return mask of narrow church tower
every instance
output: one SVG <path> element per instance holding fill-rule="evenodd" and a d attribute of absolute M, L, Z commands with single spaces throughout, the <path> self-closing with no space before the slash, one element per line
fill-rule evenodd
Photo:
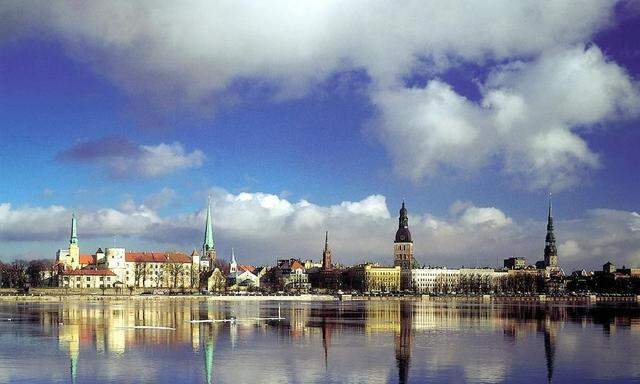
<path fill-rule="evenodd" d="M 545 267 L 549 268 L 552 270 L 557 270 L 558 266 L 558 258 L 557 253 L 556 242 L 554 232 L 554 228 L 552 210 L 552 206 L 551 193 L 549 196 L 548 218 L 546 239 L 545 240 L 544 259 Z"/>
<path fill-rule="evenodd" d="M 331 251 L 328 245 L 328 231 L 326 231 L 325 238 L 325 244 L 323 252 L 322 267 L 323 270 L 330 270 L 333 268 L 332 263 L 331 255 Z"/>
<path fill-rule="evenodd" d="M 80 267 L 79 258 L 79 248 L 77 234 L 77 228 L 76 217 L 75 212 L 72 213 L 71 230 L 69 248 L 69 264 L 72 269 L 77 269 Z"/>
<path fill-rule="evenodd" d="M 234 248 L 232 246 L 231 251 L 231 255 L 230 270 L 230 274 L 235 274 L 238 272 L 236 259 L 235 258 Z"/>
<path fill-rule="evenodd" d="M 209 197 L 207 209 L 205 229 L 205 234 L 202 251 L 202 263 L 207 262 L 210 269 L 213 263 L 216 259 L 216 255 L 215 244 L 213 234 L 211 212 L 211 197 Z"/>
<path fill-rule="evenodd" d="M 413 243 L 411 239 L 411 234 L 408 227 L 408 213 L 403 200 L 399 215 L 399 226 L 395 236 L 394 247 L 394 266 L 400 266 L 402 270 L 409 270 L 412 268 L 414 256 L 413 255 Z"/>

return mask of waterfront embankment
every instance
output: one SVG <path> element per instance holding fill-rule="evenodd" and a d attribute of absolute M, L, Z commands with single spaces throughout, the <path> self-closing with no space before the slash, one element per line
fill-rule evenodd
<path fill-rule="evenodd" d="M 188 301 L 240 301 L 247 302 L 270 301 L 299 301 L 303 302 L 332 301 L 414 301 L 438 303 L 469 303 L 534 305 L 541 304 L 549 306 L 558 305 L 637 305 L 640 301 L 640 295 L 512 295 L 440 295 L 436 296 L 422 295 L 389 296 L 355 295 L 304 294 L 290 295 L 249 295 L 227 294 L 203 295 L 192 292 L 187 292 L 160 294 L 148 294 L 148 292 L 123 290 L 115 291 L 89 290 L 66 290 L 55 288 L 40 288 L 31 290 L 28 294 L 18 292 L 14 290 L 0 289 L 0 302 L 53 302 L 76 301 L 143 301 L 148 300 L 165 301 L 181 300 Z"/>

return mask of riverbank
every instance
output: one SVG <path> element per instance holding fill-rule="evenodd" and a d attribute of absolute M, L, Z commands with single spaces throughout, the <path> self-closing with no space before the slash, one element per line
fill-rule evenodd
<path fill-rule="evenodd" d="M 277 296 L 273 295 L 253 296 L 213 295 L 128 295 L 120 294 L 102 295 L 98 294 L 78 295 L 28 295 L 0 295 L 0 302 L 53 302 L 76 301 L 145 301 L 147 300 L 160 301 L 255 301 L 338 301 L 337 297 L 330 295 L 305 295 Z"/>
<path fill-rule="evenodd" d="M 379 302 L 400 301 L 414 301 L 438 303 L 464 303 L 507 304 L 580 305 L 594 305 L 598 304 L 611 305 L 638 305 L 640 301 L 640 295 L 626 296 L 589 295 L 575 296 L 566 295 L 560 296 L 539 295 L 523 296 L 474 295 L 470 296 L 456 295 L 446 295 L 434 296 L 424 295 L 402 296 L 361 296 L 343 295 L 339 296 L 315 294 L 285 295 L 216 295 L 182 294 L 177 295 L 167 294 L 163 295 L 139 294 L 102 294 L 98 293 L 72 294 L 46 294 L 42 293 L 34 294 L 25 294 L 5 293 L 0 295 L 0 302 L 53 302 L 76 301 L 144 301 L 148 300 L 159 301 L 223 301 L 246 302 L 269 301 L 298 301 L 302 302 L 333 301 L 352 301 L 356 302 L 369 301 Z"/>

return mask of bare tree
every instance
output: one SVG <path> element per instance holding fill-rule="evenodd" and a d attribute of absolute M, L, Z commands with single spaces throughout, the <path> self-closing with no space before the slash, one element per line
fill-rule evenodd
<path fill-rule="evenodd" d="M 178 284 L 179 280 L 181 280 L 183 275 L 184 269 L 183 265 L 179 263 L 167 263 L 166 266 L 166 271 L 171 279 L 173 288 L 177 288 L 178 286 L 183 284 Z"/>

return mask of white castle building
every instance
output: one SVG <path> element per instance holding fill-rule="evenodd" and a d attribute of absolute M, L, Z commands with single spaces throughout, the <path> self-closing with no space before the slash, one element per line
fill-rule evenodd
<path fill-rule="evenodd" d="M 181 252 L 133 252 L 120 247 L 111 247 L 104 250 L 100 248 L 93 254 L 81 254 L 78 241 L 76 214 L 72 215 L 70 240 L 68 249 L 59 249 L 56 254 L 56 265 L 58 269 L 58 286 L 70 288 L 97 288 L 130 287 L 153 288 L 157 287 L 176 288 L 198 288 L 200 283 L 200 273 L 209 269 L 215 260 L 216 254 L 212 226 L 210 202 L 207 211 L 205 230 L 205 238 L 203 246 L 203 258 L 195 250 L 190 256 Z"/>

